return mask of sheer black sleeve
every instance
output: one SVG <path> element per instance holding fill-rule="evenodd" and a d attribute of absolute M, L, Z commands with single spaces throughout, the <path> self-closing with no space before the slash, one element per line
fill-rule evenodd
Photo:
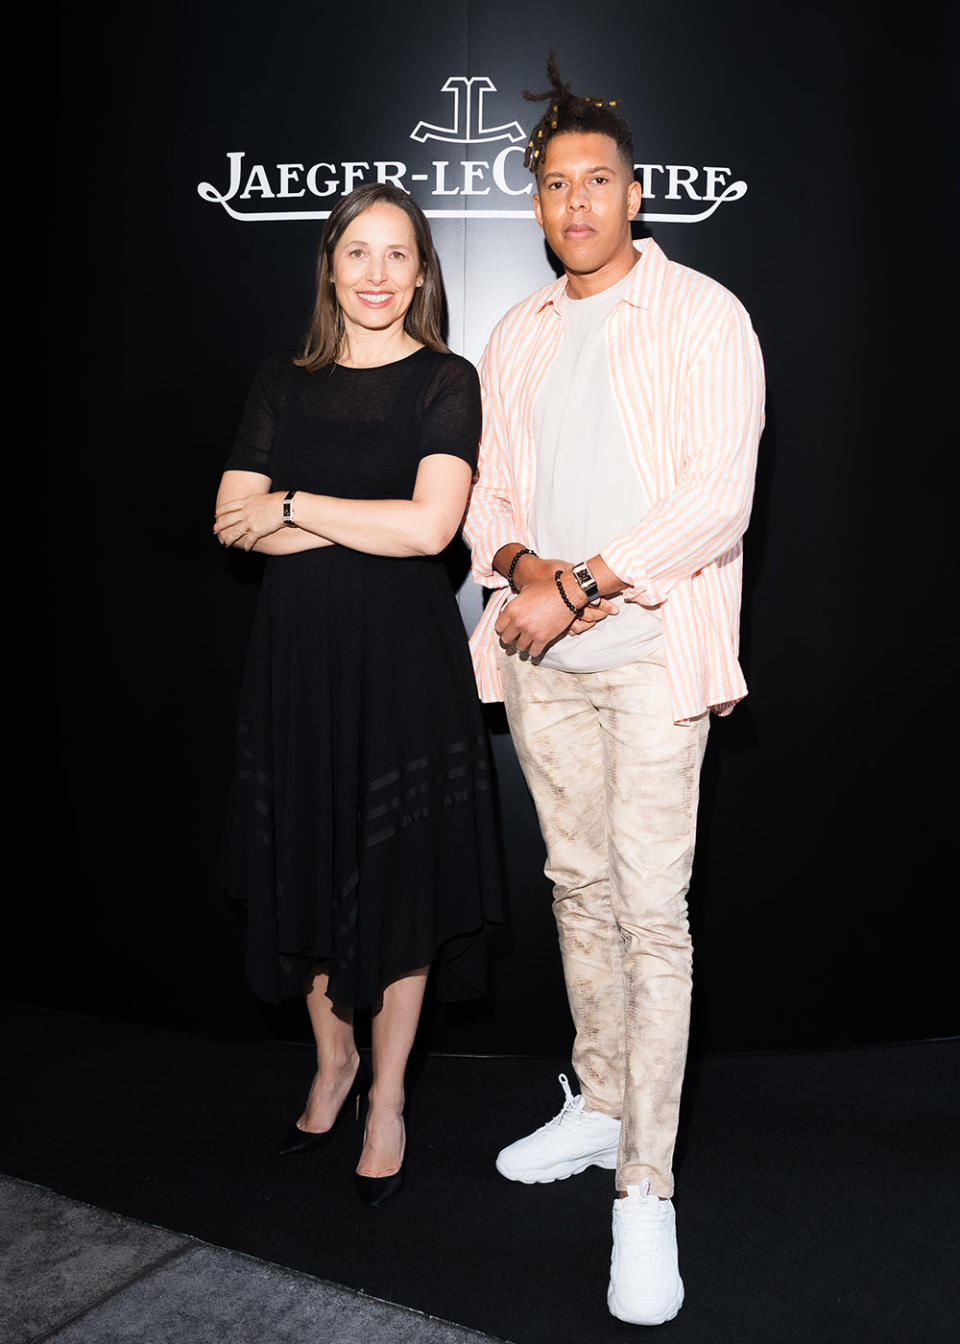
<path fill-rule="evenodd" d="M 283 395 L 287 372 L 291 365 L 291 356 L 286 353 L 274 355 L 262 365 L 255 378 L 247 397 L 237 435 L 224 469 L 255 472 L 272 477 L 272 451 L 276 429 L 284 399 Z"/>
<path fill-rule="evenodd" d="M 475 470 L 482 423 L 479 377 L 471 362 L 459 356 L 451 355 L 443 359 L 436 374 L 426 389 L 422 411 L 420 457 L 441 453 L 459 457 Z"/>

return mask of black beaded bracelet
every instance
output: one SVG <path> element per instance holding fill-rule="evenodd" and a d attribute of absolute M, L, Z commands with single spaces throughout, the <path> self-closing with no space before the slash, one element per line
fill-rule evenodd
<path fill-rule="evenodd" d="M 574 605 L 567 596 L 561 582 L 562 570 L 556 570 L 554 577 L 558 591 L 564 603 L 575 616 L 579 616 L 587 604 L 586 601 L 579 609 Z"/>
<path fill-rule="evenodd" d="M 507 581 L 510 588 L 515 595 L 519 593 L 519 590 L 515 584 L 513 576 L 518 562 L 523 555 L 536 555 L 530 548 L 521 547 L 514 555 L 509 566 L 507 574 Z"/>

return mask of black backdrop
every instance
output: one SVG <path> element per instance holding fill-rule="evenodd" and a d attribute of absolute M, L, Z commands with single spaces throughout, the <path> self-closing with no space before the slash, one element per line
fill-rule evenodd
<path fill-rule="evenodd" d="M 235 218 L 209 195 L 226 190 L 229 153 L 240 154 L 251 190 L 226 202 L 239 215 L 329 210 L 306 186 L 310 166 L 342 185 L 346 164 L 403 163 L 413 192 L 433 218 L 448 293 L 450 346 L 475 360 L 495 319 L 552 272 L 533 220 L 474 213 L 529 210 L 517 153 L 492 164 L 533 119 L 519 89 L 540 86 L 548 46 L 577 90 L 622 97 L 649 180 L 646 225 L 669 255 L 725 282 L 749 308 L 768 362 L 768 420 L 747 547 L 743 658 L 752 693 L 729 720 L 713 724 L 691 901 L 697 949 L 694 1040 L 698 1048 L 735 1049 L 901 1039 L 956 1031 L 949 930 L 953 690 L 948 467 L 957 450 L 945 324 L 951 231 L 947 6 L 912 6 L 909 31 L 872 4 L 686 0 L 658 7 L 598 0 L 587 7 L 425 0 L 416 7 L 200 2 L 159 6 L 50 6 L 28 45 L 33 94 L 25 105 L 15 215 L 26 222 L 8 281 L 22 283 L 26 359 L 11 392 L 12 520 L 26 521 L 23 543 L 8 553 L 7 622 L 19 676 L 8 706 L 13 815 L 4 992 L 13 999 L 210 1031 L 302 1035 L 300 1010 L 261 1007 L 244 987 L 240 929 L 214 878 L 230 766 L 234 707 L 259 562 L 222 553 L 209 534 L 213 495 L 251 374 L 269 352 L 296 344 L 310 309 L 318 220 Z M 561 1050 L 570 1038 L 538 833 L 501 716 L 492 713 L 513 921 L 494 943 L 491 999 L 427 1015 L 426 1039 L 435 1049 Z M 465 85 L 441 87 L 456 76 L 473 77 L 474 119 L 465 145 Z M 460 598 L 468 624 L 480 608 L 469 580 Z"/>

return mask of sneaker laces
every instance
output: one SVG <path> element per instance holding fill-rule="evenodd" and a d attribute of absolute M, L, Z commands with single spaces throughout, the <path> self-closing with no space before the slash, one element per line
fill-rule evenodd
<path fill-rule="evenodd" d="M 567 1076 L 561 1073 L 558 1077 L 564 1092 L 565 1098 L 564 1105 L 557 1115 L 540 1127 L 537 1132 L 542 1132 L 555 1128 L 563 1127 L 568 1122 L 576 1122 L 583 1113 L 583 1100 L 581 1095 L 573 1095 Z"/>
<path fill-rule="evenodd" d="M 646 1179 L 637 1186 L 628 1187 L 628 1198 L 615 1201 L 620 1211 L 618 1220 L 622 1236 L 629 1241 L 629 1254 L 653 1256 L 658 1249 L 666 1215 L 667 1203 L 650 1194 L 650 1180 Z"/>

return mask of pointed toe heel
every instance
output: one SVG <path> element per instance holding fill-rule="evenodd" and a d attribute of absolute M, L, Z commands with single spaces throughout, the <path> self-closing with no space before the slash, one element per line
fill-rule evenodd
<path fill-rule="evenodd" d="M 319 1133 L 314 1133 L 300 1129 L 297 1124 L 292 1125 L 277 1147 L 277 1153 L 281 1155 L 303 1154 L 316 1151 L 328 1144 L 343 1116 L 352 1110 L 355 1121 L 359 1121 L 363 1093 L 370 1088 L 369 1069 L 361 1054 L 354 1080 L 343 1104 L 329 1129 Z"/>
<path fill-rule="evenodd" d="M 336 1127 L 336 1120 L 330 1130 L 319 1133 L 313 1133 L 301 1130 L 295 1123 L 288 1131 L 277 1147 L 277 1153 L 281 1155 L 301 1154 L 314 1151 L 327 1145 L 330 1141 Z"/>
<path fill-rule="evenodd" d="M 368 1177 L 354 1173 L 355 1186 L 360 1197 L 372 1208 L 380 1207 L 396 1195 L 404 1184 L 405 1172 L 405 1162 L 398 1171 L 385 1177 Z"/>

